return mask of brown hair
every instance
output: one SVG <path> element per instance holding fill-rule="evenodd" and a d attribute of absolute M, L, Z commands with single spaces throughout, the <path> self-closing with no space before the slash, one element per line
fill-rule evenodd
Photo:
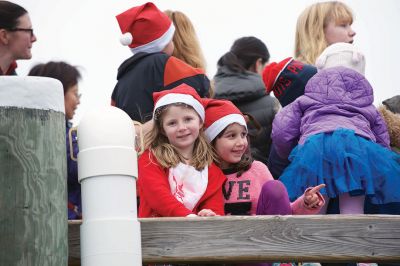
<path fill-rule="evenodd" d="M 349 7 L 343 3 L 338 1 L 330 1 L 328 2 L 322 2 L 316 3 L 306 8 L 300 15 L 297 21 L 295 37 L 295 58 L 304 63 L 314 65 L 317 58 L 328 45 L 326 40 L 324 31 L 329 22 L 334 21 L 338 24 L 343 23 L 343 22 L 353 24 L 353 14 Z"/>
<path fill-rule="evenodd" d="M 167 168 L 175 167 L 180 162 L 184 162 L 184 158 L 179 153 L 174 146 L 170 144 L 167 137 L 163 133 L 163 115 L 169 106 L 179 106 L 194 110 L 191 106 L 184 104 L 179 103 L 175 104 L 171 104 L 166 106 L 157 112 L 157 116 L 154 121 L 152 129 L 145 134 L 145 149 L 149 149 L 153 154 L 162 167 Z M 191 165 L 198 170 L 202 170 L 213 162 L 215 158 L 211 145 L 207 142 L 202 127 L 199 132 L 199 136 L 196 140 L 194 145 L 193 156 L 190 162 Z"/>
<path fill-rule="evenodd" d="M 205 71 L 206 69 L 206 63 L 193 25 L 189 18 L 183 13 L 179 11 L 166 10 L 164 12 L 172 21 L 175 27 L 175 32 L 173 38 L 173 42 L 175 47 L 174 51 L 172 55 L 180 59 L 195 68 L 199 68 Z"/>
<path fill-rule="evenodd" d="M 7 1 L 0 1 L 0 29 L 12 30 L 13 29 L 17 27 L 18 23 L 18 19 L 22 16 L 28 13 L 26 9 L 14 3 Z"/>
<path fill-rule="evenodd" d="M 36 65 L 29 71 L 28 76 L 37 76 L 48 77 L 53 78 L 58 80 L 62 83 L 64 91 L 64 96 L 68 90 L 72 87 L 76 85 L 81 78 L 81 75 L 77 68 L 77 67 L 71 65 L 65 62 L 59 61 L 61 62 L 55 62 L 51 61 L 45 64 L 40 64 Z"/>

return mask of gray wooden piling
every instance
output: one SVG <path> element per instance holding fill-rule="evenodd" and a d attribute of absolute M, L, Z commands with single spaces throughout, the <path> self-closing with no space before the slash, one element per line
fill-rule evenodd
<path fill-rule="evenodd" d="M 64 109 L 62 86 L 57 80 L 43 78 L 0 77 L 0 265 L 67 265 L 68 246 L 66 174 L 65 116 L 60 107 L 53 111 L 45 102 L 42 110 L 37 105 L 35 97 L 40 98 L 52 97 L 50 105 L 58 106 L 61 102 Z M 18 106 L 20 102 L 27 102 L 27 107 Z M 7 100 L 7 91 L 11 99 Z"/>

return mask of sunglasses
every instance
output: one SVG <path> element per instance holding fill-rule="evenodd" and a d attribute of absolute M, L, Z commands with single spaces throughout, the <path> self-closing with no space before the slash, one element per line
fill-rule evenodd
<path fill-rule="evenodd" d="M 31 37 L 34 35 L 33 29 L 31 28 L 15 28 L 8 30 L 12 32 L 19 31 L 21 31 L 30 33 Z"/>

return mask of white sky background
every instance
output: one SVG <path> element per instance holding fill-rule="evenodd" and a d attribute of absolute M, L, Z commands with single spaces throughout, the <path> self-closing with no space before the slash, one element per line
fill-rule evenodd
<path fill-rule="evenodd" d="M 111 93 L 116 83 L 117 69 L 122 62 L 132 55 L 128 48 L 119 43 L 120 31 L 115 16 L 131 7 L 142 4 L 148 1 L 116 0 L 10 0 L 25 7 L 29 12 L 38 41 L 33 44 L 31 61 L 18 61 L 18 75 L 26 75 L 31 67 L 38 63 L 43 63 L 53 60 L 61 60 L 80 67 L 83 78 L 79 85 L 82 94 L 81 103 L 74 118 L 74 124 L 78 124 L 85 112 L 110 104 Z M 235 39 L 245 36 L 254 36 L 262 40 L 267 46 L 271 55 L 270 62 L 280 61 L 289 56 L 293 56 L 295 27 L 298 15 L 309 5 L 317 1 L 309 0 L 248 0 L 244 1 L 220 0 L 185 1 L 181 0 L 155 0 L 154 3 L 162 10 L 168 9 L 181 11 L 190 17 L 196 29 L 207 63 L 207 73 L 210 79 L 214 76 L 218 59 L 229 49 Z M 400 63 L 400 1 L 392 0 L 343 0 L 353 11 L 355 18 L 353 28 L 357 33 L 354 44 L 366 55 L 366 76 L 374 88 L 376 106 L 388 98 L 400 93 L 399 76 L 397 67 Z"/>

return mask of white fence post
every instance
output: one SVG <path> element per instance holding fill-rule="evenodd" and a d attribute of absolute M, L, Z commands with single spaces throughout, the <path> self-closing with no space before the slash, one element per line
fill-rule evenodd
<path fill-rule="evenodd" d="M 78 154 L 78 174 L 82 190 L 82 203 L 83 219 L 81 227 L 81 261 L 83 266 L 102 266 L 117 265 L 121 266 L 134 265 L 142 265 L 140 225 L 137 219 L 136 188 L 137 166 L 137 154 L 135 150 L 135 132 L 133 124 L 129 116 L 121 110 L 112 106 L 85 114 L 78 127 L 78 141 L 80 150 Z"/>

